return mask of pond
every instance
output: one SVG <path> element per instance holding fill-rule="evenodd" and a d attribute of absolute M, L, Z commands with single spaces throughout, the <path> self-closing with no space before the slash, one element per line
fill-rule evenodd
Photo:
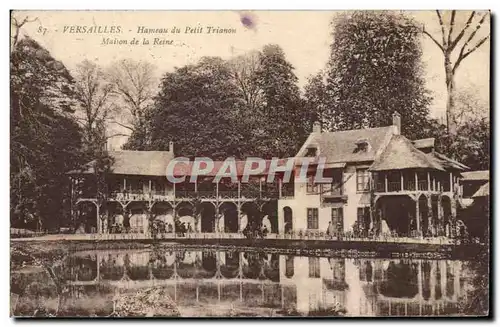
<path fill-rule="evenodd" d="M 174 316 L 221 316 L 226 317 L 249 316 L 426 316 L 462 314 L 474 293 L 474 269 L 469 261 L 385 258 L 349 258 L 310 256 L 298 256 L 260 251 L 210 250 L 161 248 L 157 249 L 117 249 L 76 251 L 44 266 L 28 264 L 19 265 L 11 270 L 11 311 L 14 316 Z"/>

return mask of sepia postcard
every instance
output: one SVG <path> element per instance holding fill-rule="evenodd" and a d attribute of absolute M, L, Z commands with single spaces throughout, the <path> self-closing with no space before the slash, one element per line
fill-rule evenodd
<path fill-rule="evenodd" d="M 12 10 L 10 16 L 10 315 L 15 318 L 48 317 L 254 317 L 490 317 L 490 11 L 486 10 L 370 11 L 37 11 Z"/>

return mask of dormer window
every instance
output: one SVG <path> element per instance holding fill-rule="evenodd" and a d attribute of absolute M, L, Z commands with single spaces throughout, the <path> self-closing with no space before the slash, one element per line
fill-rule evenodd
<path fill-rule="evenodd" d="M 355 153 L 362 152 L 366 152 L 370 151 L 371 148 L 369 143 L 367 139 L 360 139 L 355 142 L 356 146 L 355 150 L 354 151 Z"/>
<path fill-rule="evenodd" d="M 307 147 L 305 155 L 307 157 L 316 157 L 318 155 L 318 151 L 317 147 L 313 146 L 309 147 Z"/>

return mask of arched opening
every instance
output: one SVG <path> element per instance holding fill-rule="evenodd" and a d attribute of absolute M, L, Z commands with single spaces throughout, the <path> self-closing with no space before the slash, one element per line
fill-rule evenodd
<path fill-rule="evenodd" d="M 204 202 L 201 206 L 201 232 L 214 232 L 215 230 L 215 207 L 212 203 L 208 202 Z"/>
<path fill-rule="evenodd" d="M 77 216 L 75 222 L 75 233 L 81 234 L 88 233 L 97 233 L 97 209 L 95 204 L 89 201 L 83 201 L 78 203 L 77 208 Z"/>
<path fill-rule="evenodd" d="M 401 261 L 397 262 L 391 261 L 386 269 L 383 273 L 384 277 L 381 281 L 377 282 L 379 293 L 387 297 L 396 298 L 406 298 L 410 299 L 415 297 L 418 293 L 418 279 L 416 265 L 408 262 Z"/>
<path fill-rule="evenodd" d="M 446 236 L 447 237 L 451 237 L 452 235 L 451 230 L 452 232 L 451 221 L 452 223 L 451 203 L 450 198 L 444 195 L 441 199 L 441 203 L 443 211 L 443 228 L 442 235 Z"/>
<path fill-rule="evenodd" d="M 261 228 L 262 222 L 262 218 L 260 209 L 255 202 L 247 202 L 242 205 L 241 209 L 242 215 L 243 213 L 241 230 L 245 233 L 245 230 L 256 230 Z"/>
<path fill-rule="evenodd" d="M 125 264 L 127 271 L 127 275 L 133 280 L 145 280 L 149 279 L 149 268 L 150 254 L 147 252 L 134 252 L 125 254 Z"/>
<path fill-rule="evenodd" d="M 122 205 L 118 202 L 108 202 L 106 206 L 108 217 L 107 226 L 103 228 L 103 232 L 116 233 L 122 232 L 123 224 L 123 209 Z"/>
<path fill-rule="evenodd" d="M 127 229 L 132 233 L 144 233 L 148 231 L 149 220 L 148 219 L 148 210 L 145 202 L 139 201 L 141 202 L 132 202 L 127 206 L 126 210 L 126 214 L 124 218 L 124 225 L 125 229 Z"/>
<path fill-rule="evenodd" d="M 219 220 L 218 224 L 219 230 L 222 230 L 227 233 L 238 233 L 238 212 L 237 207 L 234 203 L 230 202 L 225 202 L 220 206 L 219 211 L 222 215 L 222 216 Z"/>
<path fill-rule="evenodd" d="M 152 267 L 152 273 L 155 278 L 165 280 L 163 279 L 168 279 L 172 277 L 174 273 L 175 256 L 175 252 L 169 251 L 171 252 L 155 252 L 151 261 Z"/>
<path fill-rule="evenodd" d="M 176 253 L 177 271 L 178 275 L 183 278 L 194 278 L 198 277 L 200 269 L 201 263 L 201 253 L 194 251 L 184 251 Z"/>
<path fill-rule="evenodd" d="M 174 223 L 173 210 L 172 206 L 167 202 L 160 202 L 153 205 L 152 209 L 152 213 L 153 217 L 152 220 L 153 226 L 152 226 L 155 233 L 169 233 L 173 232 Z"/>
<path fill-rule="evenodd" d="M 221 274 L 224 277 L 230 279 L 237 277 L 239 273 L 240 259 L 240 252 L 234 251 L 227 251 L 225 254 L 225 260 L 224 264 L 222 264 L 220 268 Z"/>
<path fill-rule="evenodd" d="M 202 278 L 210 278 L 215 276 L 217 271 L 217 262 L 216 253 L 214 252 L 202 252 L 202 257 L 201 268 L 199 273 L 199 277 Z"/>
<path fill-rule="evenodd" d="M 419 204 L 419 214 L 421 225 L 421 230 L 423 234 L 423 236 L 428 236 L 429 234 L 429 221 L 428 219 L 429 215 L 429 211 L 427 198 L 425 195 L 421 195 L 418 200 Z"/>
<path fill-rule="evenodd" d="M 256 279 L 264 277 L 263 271 L 264 263 L 264 259 L 265 253 L 260 253 L 249 252 L 243 253 L 243 257 L 242 268 L 244 277 L 250 279 Z"/>
<path fill-rule="evenodd" d="M 283 208 L 284 222 L 284 229 L 285 233 L 291 233 L 293 229 L 293 212 L 291 208 L 287 206 Z"/>
<path fill-rule="evenodd" d="M 196 224 L 196 221 L 194 215 L 194 209 L 192 204 L 188 202 L 182 202 L 177 206 L 176 225 L 176 230 L 175 228 L 176 233 L 194 232 Z"/>
<path fill-rule="evenodd" d="M 265 261 L 264 268 L 265 277 L 274 282 L 279 282 L 280 271 L 278 270 L 280 269 L 279 264 L 279 255 L 277 254 L 269 254 L 267 258 L 263 261 Z"/>
<path fill-rule="evenodd" d="M 262 217 L 262 222 L 263 228 L 268 229 L 266 230 L 270 233 L 276 233 L 278 232 L 278 228 L 277 205 L 277 201 L 272 200 L 274 201 L 270 201 L 263 204 L 261 209 L 263 218 Z"/>
<path fill-rule="evenodd" d="M 439 199 L 437 195 L 433 195 L 431 196 L 432 216 L 432 233 L 433 237 L 438 235 L 439 227 L 439 216 L 438 212 L 439 208 Z"/>
<path fill-rule="evenodd" d="M 411 236 L 411 232 L 417 230 L 416 222 L 415 201 L 408 196 L 383 196 L 376 201 L 380 204 L 382 213 L 381 232 L 386 234 L 389 232 L 392 234 L 399 236 Z M 367 210 L 359 210 L 361 208 L 358 208 L 358 219 L 365 218 Z"/>
<path fill-rule="evenodd" d="M 124 254 L 118 253 L 113 254 L 109 254 L 106 256 L 102 256 L 101 260 L 99 264 L 99 270 L 101 279 L 106 280 L 119 280 L 124 277 L 125 271 L 124 258 Z"/>

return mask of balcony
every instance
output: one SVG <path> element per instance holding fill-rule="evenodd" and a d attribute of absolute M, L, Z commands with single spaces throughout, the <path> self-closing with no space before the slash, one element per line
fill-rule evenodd
<path fill-rule="evenodd" d="M 238 198 L 238 190 L 219 190 L 218 195 L 219 198 Z"/>
<path fill-rule="evenodd" d="M 343 185 L 339 184 L 330 185 L 324 184 L 325 185 L 321 185 L 321 197 L 323 202 L 330 202 L 347 201 L 347 195 L 345 195 L 343 189 Z"/>
<path fill-rule="evenodd" d="M 281 198 L 293 198 L 294 196 L 294 189 L 293 185 L 283 185 L 282 187 L 281 194 Z"/>
<path fill-rule="evenodd" d="M 428 186 L 428 181 L 426 180 L 419 180 L 418 183 L 418 190 L 423 191 L 427 191 L 429 189 Z"/>
<path fill-rule="evenodd" d="M 396 192 L 401 191 L 401 181 L 395 182 L 391 182 L 393 181 L 389 182 L 388 183 L 388 192 Z"/>
<path fill-rule="evenodd" d="M 172 195 L 166 195 L 164 191 L 154 191 L 150 193 L 148 192 L 134 191 L 124 193 L 122 192 L 110 192 L 110 200 L 123 201 L 143 201 L 164 200 L 168 200 L 172 198 Z"/>

